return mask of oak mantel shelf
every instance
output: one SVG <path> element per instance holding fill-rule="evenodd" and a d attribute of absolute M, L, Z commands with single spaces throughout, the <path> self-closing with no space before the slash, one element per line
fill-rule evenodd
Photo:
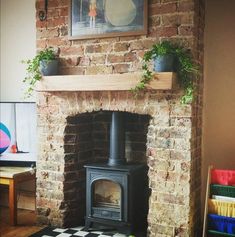
<path fill-rule="evenodd" d="M 129 90 L 135 87 L 141 78 L 142 74 L 140 73 L 124 73 L 126 74 L 90 75 L 71 75 L 49 76 L 45 76 L 42 80 L 38 82 L 37 86 L 36 91 L 42 92 L 65 91 L 122 91 Z M 171 72 L 163 72 L 159 73 L 155 73 L 154 78 L 147 87 L 148 89 L 159 90 L 171 90 L 176 88 L 176 74 Z"/>

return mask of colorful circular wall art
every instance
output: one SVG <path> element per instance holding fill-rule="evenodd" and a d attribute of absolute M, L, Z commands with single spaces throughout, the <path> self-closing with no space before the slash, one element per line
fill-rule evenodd
<path fill-rule="evenodd" d="M 4 152 L 9 147 L 11 139 L 11 137 L 10 133 L 8 129 L 4 124 L 0 122 L 0 154 Z"/>

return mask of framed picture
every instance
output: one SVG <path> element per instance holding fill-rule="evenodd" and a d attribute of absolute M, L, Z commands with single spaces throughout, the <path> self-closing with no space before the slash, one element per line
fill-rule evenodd
<path fill-rule="evenodd" d="M 69 17 L 69 39 L 84 39 L 99 38 L 121 36 L 138 35 L 147 34 L 147 0 L 70 0 Z"/>

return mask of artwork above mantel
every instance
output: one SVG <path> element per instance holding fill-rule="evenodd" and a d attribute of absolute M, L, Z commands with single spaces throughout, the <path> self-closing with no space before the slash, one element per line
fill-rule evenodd
<path fill-rule="evenodd" d="M 41 92 L 46 91 L 50 92 L 57 91 L 123 91 L 130 90 L 135 87 L 142 77 L 142 73 L 124 73 L 126 74 L 88 75 L 69 75 L 49 76 L 43 77 L 43 79 L 38 82 L 37 86 L 36 91 Z M 147 85 L 147 89 L 160 90 L 171 90 L 177 88 L 176 78 L 176 74 L 171 72 L 163 72 L 154 74 L 154 79 Z"/>

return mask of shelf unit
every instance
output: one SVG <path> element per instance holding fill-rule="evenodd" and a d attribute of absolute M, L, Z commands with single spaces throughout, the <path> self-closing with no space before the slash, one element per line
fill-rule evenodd
<path fill-rule="evenodd" d="M 208 230 L 209 235 L 216 237 L 235 237 L 235 234 L 222 233 L 217 231 L 212 230 Z"/>
<path fill-rule="evenodd" d="M 220 170 L 214 169 L 211 165 L 208 170 L 207 187 L 206 193 L 205 208 L 203 228 L 203 237 L 229 237 L 235 237 L 235 170 Z"/>

